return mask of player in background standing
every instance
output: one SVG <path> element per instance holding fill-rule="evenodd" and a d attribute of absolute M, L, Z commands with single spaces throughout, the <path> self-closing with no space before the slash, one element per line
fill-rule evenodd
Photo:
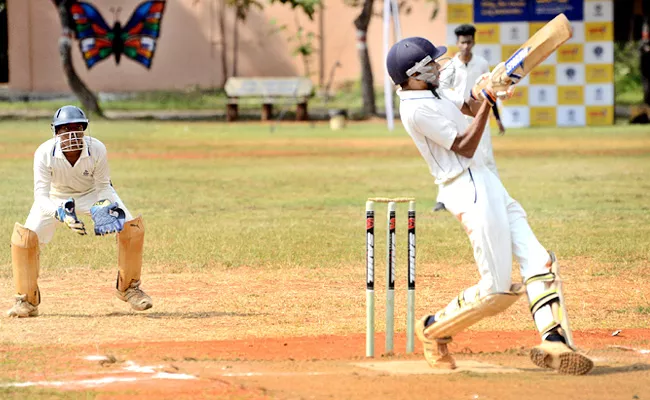
<path fill-rule="evenodd" d="M 116 286 L 116 297 L 130 304 L 134 310 L 141 311 L 152 307 L 152 300 L 140 287 L 144 226 L 141 216 L 134 219 L 112 187 L 106 149 L 103 143 L 87 134 L 88 120 L 82 110 L 74 106 L 65 106 L 56 111 L 51 125 L 54 137 L 39 146 L 34 155 L 34 202 L 24 226 L 16 222 L 11 239 L 12 269 L 16 293 L 14 306 L 7 312 L 10 317 L 38 317 L 38 306 L 42 300 L 37 282 L 40 266 L 39 261 L 40 245 L 44 245 L 51 241 L 58 221 L 79 235 L 86 235 L 85 224 L 77 218 L 77 212 L 90 214 L 93 222 L 95 235 L 117 234 L 118 260 L 118 272 Z"/>
<path fill-rule="evenodd" d="M 448 352 L 447 345 L 456 334 L 468 328 L 482 319 L 502 312 L 515 302 L 522 293 L 527 293 L 533 320 L 541 337 L 541 344 L 531 349 L 531 359 L 538 367 L 551 368 L 567 374 L 585 374 L 593 368 L 593 361 L 570 347 L 571 337 L 557 273 L 559 267 L 554 255 L 541 245 L 530 228 L 525 211 L 517 201 L 510 197 L 499 178 L 486 167 L 482 157 L 474 157 L 489 116 L 491 107 L 497 100 L 495 93 L 499 93 L 505 99 L 512 95 L 512 87 L 492 87 L 492 80 L 485 75 L 480 78 L 488 81 L 486 88 L 475 92 L 468 101 L 453 91 L 439 91 L 440 65 L 435 61 L 446 52 L 446 47 L 436 47 L 426 39 L 419 37 L 410 37 L 397 42 L 388 53 L 386 67 L 393 82 L 400 87 L 397 92 L 400 99 L 400 119 L 426 162 L 439 188 L 438 198 L 452 215 L 457 218 L 467 232 L 481 279 L 477 284 L 464 290 L 445 307 L 435 314 L 427 315 L 417 321 L 415 331 L 423 346 L 425 357 L 430 366 L 436 368 L 455 368 L 455 361 Z M 525 285 L 512 283 L 512 255 L 519 263 L 521 275 Z M 463 114 L 475 117 L 470 125 Z"/>
<path fill-rule="evenodd" d="M 454 32 L 457 38 L 456 45 L 460 51 L 449 61 L 451 65 L 441 71 L 441 89 L 452 89 L 462 95 L 465 101 L 469 100 L 471 90 L 478 78 L 482 75 L 489 72 L 489 65 L 487 60 L 481 56 L 472 52 L 475 45 L 475 38 L 476 28 L 472 25 L 468 24 L 464 24 L 457 27 Z M 490 133 L 489 122 L 486 126 L 478 148 L 479 154 L 484 158 L 484 162 L 492 172 L 498 176 L 496 164 L 493 153 L 492 143 Z M 501 121 L 497 105 L 495 104 L 492 109 L 498 125 L 500 134 L 505 134 L 505 129 Z M 464 116 L 470 124 L 473 121 L 473 117 L 469 116 Z"/>

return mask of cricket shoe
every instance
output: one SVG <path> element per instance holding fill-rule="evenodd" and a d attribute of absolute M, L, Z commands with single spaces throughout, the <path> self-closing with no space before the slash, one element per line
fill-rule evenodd
<path fill-rule="evenodd" d="M 593 361 L 584 355 L 573 350 L 563 342 L 559 341 L 554 341 L 544 340 L 541 344 L 532 348 L 530 354 L 531 361 L 540 368 L 550 368 L 558 371 L 559 373 L 571 375 L 584 375 L 593 369 Z"/>
<path fill-rule="evenodd" d="M 452 337 L 433 339 L 426 337 L 424 332 L 426 327 L 425 324 L 429 316 L 425 316 L 416 322 L 415 332 L 419 340 L 422 342 L 425 358 L 430 367 L 437 369 L 456 369 L 456 364 L 454 358 L 449 353 L 447 345 L 452 341 Z"/>
<path fill-rule="evenodd" d="M 139 311 L 143 311 L 148 309 L 152 307 L 152 299 L 144 291 L 139 288 L 141 281 L 139 280 L 131 283 L 129 288 L 123 292 L 116 290 L 116 297 L 121 300 L 129 303 L 134 310 Z"/>
<path fill-rule="evenodd" d="M 20 318 L 29 317 L 35 317 L 39 314 L 38 310 L 38 306 L 33 305 L 27 301 L 27 295 L 15 295 L 15 304 L 7 313 L 9 317 L 16 317 Z"/>

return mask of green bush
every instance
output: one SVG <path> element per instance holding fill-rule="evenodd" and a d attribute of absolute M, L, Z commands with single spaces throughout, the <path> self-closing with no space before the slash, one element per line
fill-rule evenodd
<path fill-rule="evenodd" d="M 614 72 L 615 94 L 617 104 L 623 104 L 640 103 L 643 95 L 643 90 L 641 82 L 639 42 L 633 41 L 625 43 L 616 43 L 614 50 L 615 65 Z"/>

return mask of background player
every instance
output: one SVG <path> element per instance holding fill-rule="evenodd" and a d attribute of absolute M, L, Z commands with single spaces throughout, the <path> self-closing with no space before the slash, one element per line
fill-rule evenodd
<path fill-rule="evenodd" d="M 15 305 L 8 311 L 8 316 L 17 317 L 37 316 L 41 297 L 37 282 L 40 267 L 39 260 L 40 245 L 45 245 L 52 239 L 57 223 L 62 223 L 79 235 L 86 235 L 85 224 L 77 218 L 76 211 L 91 214 L 96 236 L 117 233 L 118 253 L 118 274 L 116 286 L 116 296 L 121 300 L 129 303 L 133 309 L 140 311 L 152 308 L 152 300 L 140 287 L 144 226 L 141 216 L 134 219 L 111 185 L 106 146 L 98 140 L 84 133 L 88 125 L 88 120 L 82 110 L 74 106 L 65 106 L 56 111 L 51 124 L 54 136 L 36 149 L 34 160 L 34 202 L 24 226 L 16 222 L 11 239 L 12 264 L 16 295 Z"/>
<path fill-rule="evenodd" d="M 464 24 L 457 27 L 454 32 L 457 38 L 456 45 L 460 51 L 449 61 L 451 63 L 449 67 L 441 70 L 441 89 L 449 88 L 461 94 L 466 102 L 469 99 L 471 90 L 478 78 L 482 75 L 489 72 L 489 65 L 487 60 L 481 56 L 472 52 L 475 45 L 475 38 L 476 28 L 472 25 L 468 24 Z M 493 153 L 492 143 L 490 133 L 489 122 L 486 126 L 479 145 L 479 153 L 484 159 L 485 164 L 498 176 L 496 164 Z M 505 129 L 500 119 L 498 108 L 495 104 L 492 109 L 498 124 L 500 134 L 505 133 Z M 464 116 L 470 124 L 473 119 L 471 116 Z"/>

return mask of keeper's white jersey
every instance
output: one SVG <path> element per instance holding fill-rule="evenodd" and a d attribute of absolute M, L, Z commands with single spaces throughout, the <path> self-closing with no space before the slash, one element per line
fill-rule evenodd
<path fill-rule="evenodd" d="M 55 203 L 52 198 L 58 199 L 72 197 L 77 198 L 95 191 L 98 199 L 111 198 L 113 193 L 110 181 L 110 172 L 107 157 L 107 151 L 105 145 L 100 141 L 94 138 L 85 136 L 83 149 L 79 159 L 73 167 L 65 157 L 56 138 L 52 138 L 39 146 L 34 155 L 34 195 L 36 203 L 44 214 L 53 216 L 60 204 Z"/>

